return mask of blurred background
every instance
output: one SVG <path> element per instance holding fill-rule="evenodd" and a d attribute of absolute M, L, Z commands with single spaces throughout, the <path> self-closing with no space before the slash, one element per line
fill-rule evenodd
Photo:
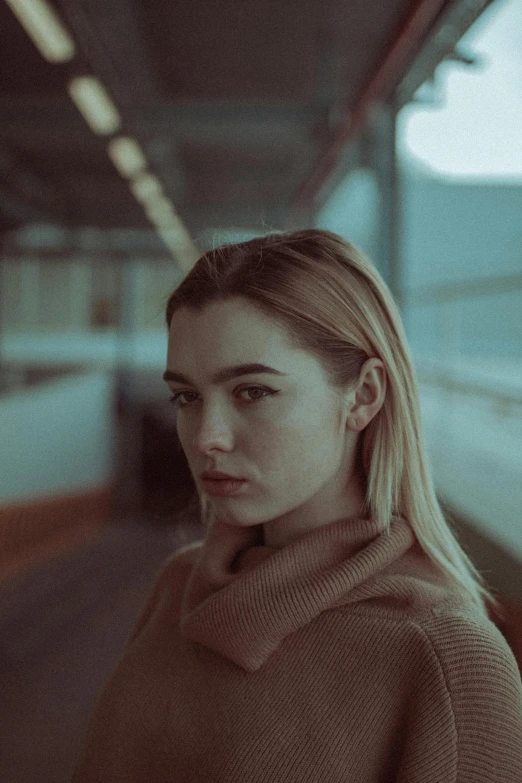
<path fill-rule="evenodd" d="M 281 230 L 317 227 L 336 231 L 368 254 L 386 280 L 401 310 L 420 386 L 423 422 L 438 498 L 453 520 L 459 541 L 503 601 L 508 620 L 498 624 L 522 666 L 522 6 L 521 0 L 272 0 L 181 3 L 149 0 L 0 0 L 0 704 L 0 779 L 14 783 L 64 783 L 72 776 L 95 698 L 118 657 L 163 561 L 179 546 L 201 537 L 195 489 L 179 443 L 162 373 L 166 367 L 165 302 L 202 253 L 213 246 Z"/>

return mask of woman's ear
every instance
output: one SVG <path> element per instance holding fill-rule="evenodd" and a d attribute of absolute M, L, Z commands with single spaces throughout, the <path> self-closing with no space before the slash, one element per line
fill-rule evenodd
<path fill-rule="evenodd" d="M 384 366 L 381 360 L 376 358 L 371 358 L 364 363 L 355 392 L 351 396 L 352 401 L 349 414 L 347 418 L 347 426 L 354 431 L 362 431 L 377 414 L 384 402 L 386 391 L 386 374 Z"/>

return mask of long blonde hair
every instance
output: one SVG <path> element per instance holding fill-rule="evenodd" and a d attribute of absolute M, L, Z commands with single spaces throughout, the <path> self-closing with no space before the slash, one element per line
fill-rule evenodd
<path fill-rule="evenodd" d="M 503 607 L 494 596 L 483 577 L 461 547 L 452 528 L 453 520 L 442 511 L 435 493 L 422 430 L 417 381 L 401 317 L 390 290 L 374 265 L 351 244 L 335 233 L 315 228 L 289 232 L 276 232 L 246 241 L 224 245 L 204 253 L 182 282 L 169 296 L 166 307 L 166 320 L 169 331 L 173 313 L 181 307 L 199 310 L 211 303 L 235 296 L 243 296 L 287 329 L 293 345 L 314 355 L 324 368 L 332 387 L 340 392 L 355 383 L 366 360 L 375 356 L 383 362 L 387 373 L 387 389 L 384 403 L 378 413 L 360 434 L 356 459 L 367 487 L 363 515 L 376 523 L 379 529 L 388 532 L 392 515 L 398 514 L 408 520 L 424 552 L 451 580 L 468 593 L 479 610 L 488 612 L 488 605 L 504 620 Z M 205 497 L 200 494 L 201 520 L 206 530 L 211 515 Z"/>

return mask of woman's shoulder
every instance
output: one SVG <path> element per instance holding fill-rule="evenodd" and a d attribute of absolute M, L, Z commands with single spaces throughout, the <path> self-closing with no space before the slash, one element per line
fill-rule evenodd
<path fill-rule="evenodd" d="M 189 577 L 195 559 L 203 543 L 201 540 L 178 548 L 164 560 L 158 570 L 154 579 L 144 606 L 126 644 L 127 647 L 135 641 L 157 610 L 159 615 L 167 608 L 170 615 L 176 606 L 179 608 L 185 584 Z"/>
<path fill-rule="evenodd" d="M 199 540 L 179 547 L 164 560 L 159 570 L 162 579 L 167 580 L 175 574 L 178 575 L 187 571 L 190 571 L 203 545 L 203 541 Z"/>
<path fill-rule="evenodd" d="M 178 548 L 175 552 L 171 554 L 167 560 L 167 564 L 193 562 L 198 553 L 203 545 L 203 540 L 199 540 L 185 545 Z"/>

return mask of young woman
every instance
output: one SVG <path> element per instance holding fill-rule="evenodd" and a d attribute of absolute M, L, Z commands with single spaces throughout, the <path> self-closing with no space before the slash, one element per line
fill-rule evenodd
<path fill-rule="evenodd" d="M 488 606 L 500 614 L 502 609 L 457 541 L 437 501 L 424 446 L 416 380 L 400 316 L 389 290 L 374 266 L 346 241 L 331 232 L 312 229 L 271 235 L 207 251 L 168 299 L 166 315 L 169 338 L 166 377 L 177 408 L 177 429 L 200 499 L 205 538 L 176 552 L 163 566 L 143 612 L 112 675 L 100 694 L 73 783 L 118 782 L 234 783 L 489 783 L 522 781 L 522 686 L 515 656 L 488 614 Z"/>

